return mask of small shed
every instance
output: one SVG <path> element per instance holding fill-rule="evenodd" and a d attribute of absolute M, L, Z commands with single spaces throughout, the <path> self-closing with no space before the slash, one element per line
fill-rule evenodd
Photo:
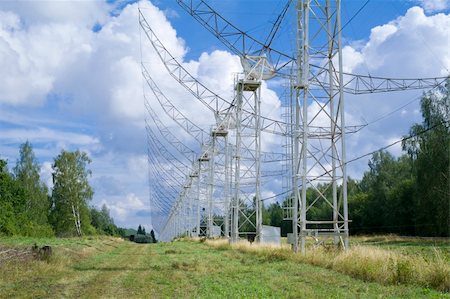
<path fill-rule="evenodd" d="M 269 244 L 281 246 L 281 231 L 280 227 L 271 226 L 263 225 L 262 227 L 260 239 L 260 243 L 263 244 Z"/>

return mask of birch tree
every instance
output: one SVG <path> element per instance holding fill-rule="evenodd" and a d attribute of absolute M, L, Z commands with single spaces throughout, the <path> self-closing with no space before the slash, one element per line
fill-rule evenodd
<path fill-rule="evenodd" d="M 90 227 L 90 218 L 89 214 L 88 201 L 92 199 L 93 193 L 93 189 L 89 184 L 88 179 L 91 175 L 91 171 L 87 168 L 91 161 L 86 153 L 78 151 L 70 152 L 63 150 L 55 159 L 53 166 L 53 180 L 54 186 L 52 192 L 52 220 L 55 230 L 58 235 L 76 235 L 81 236 L 85 230 Z"/>

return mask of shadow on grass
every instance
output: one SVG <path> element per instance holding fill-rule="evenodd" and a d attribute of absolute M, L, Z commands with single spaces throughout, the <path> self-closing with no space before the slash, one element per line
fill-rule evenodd
<path fill-rule="evenodd" d="M 73 269 L 77 271 L 102 271 L 106 272 L 115 271 L 150 271 L 148 270 L 160 271 L 162 267 L 158 266 L 150 266 L 146 267 L 138 266 L 139 267 L 133 266 L 74 266 Z"/>
<path fill-rule="evenodd" d="M 155 253 L 134 253 L 114 252 L 110 252 L 106 254 L 112 256 L 147 256 L 158 255 Z"/>

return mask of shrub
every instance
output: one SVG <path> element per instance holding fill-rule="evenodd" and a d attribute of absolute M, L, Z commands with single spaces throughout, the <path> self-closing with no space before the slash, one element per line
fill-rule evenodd
<path fill-rule="evenodd" d="M 154 243 L 152 237 L 148 235 L 144 235 L 138 234 L 134 236 L 134 242 L 139 243 Z"/>

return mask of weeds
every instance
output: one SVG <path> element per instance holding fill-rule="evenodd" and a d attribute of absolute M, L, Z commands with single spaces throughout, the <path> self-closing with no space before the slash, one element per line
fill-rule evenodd
<path fill-rule="evenodd" d="M 198 266 L 197 267 L 198 263 L 195 263 L 181 262 L 176 261 L 171 264 L 171 268 L 177 270 L 189 271 L 193 271 L 197 270 Z"/>
<path fill-rule="evenodd" d="M 250 253 L 258 256 L 261 261 L 268 262 L 275 262 L 289 260 L 301 263 L 306 263 L 324 268 L 331 269 L 365 281 L 377 282 L 383 284 L 405 284 L 418 285 L 424 287 L 430 287 L 440 291 L 450 292 L 450 267 L 443 257 L 440 250 L 434 248 L 434 254 L 431 258 L 418 255 L 413 256 L 403 254 L 397 251 L 384 249 L 371 246 L 357 245 L 350 248 L 347 252 L 332 250 L 325 248 L 308 248 L 306 255 L 297 254 L 293 254 L 288 247 L 277 247 L 254 244 L 250 245 L 247 241 L 234 244 L 229 244 L 227 240 L 206 240 L 206 244 L 220 250 L 233 249 L 242 253 Z"/>

